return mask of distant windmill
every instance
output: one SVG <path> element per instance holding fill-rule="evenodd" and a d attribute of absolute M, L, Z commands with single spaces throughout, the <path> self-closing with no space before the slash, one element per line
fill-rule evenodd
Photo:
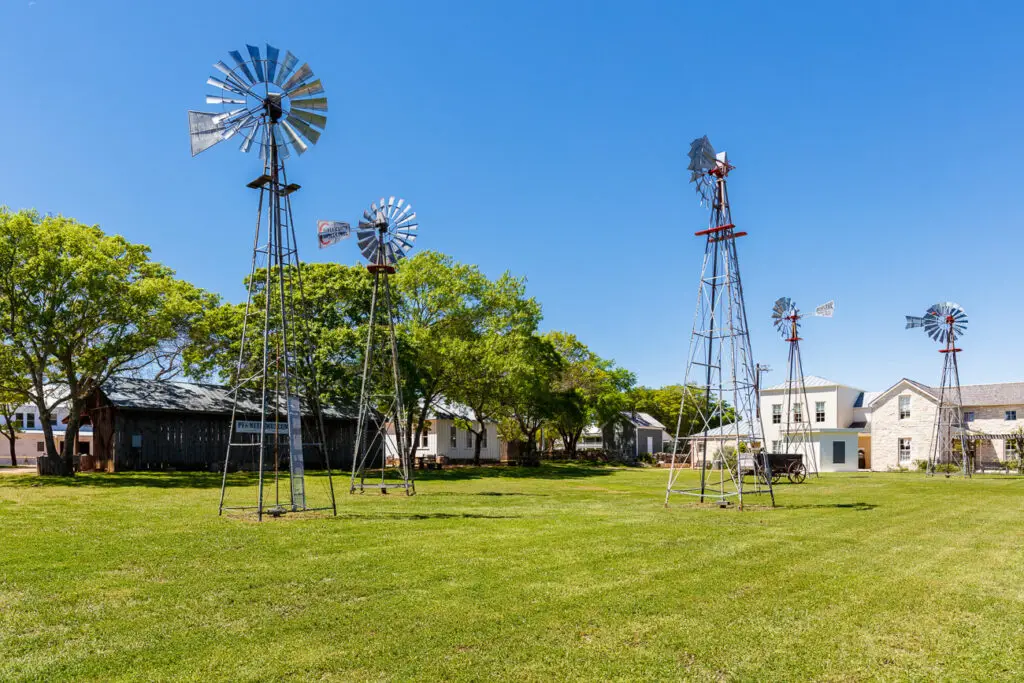
<path fill-rule="evenodd" d="M 956 340 L 965 333 L 968 321 L 966 313 L 960 305 L 952 302 L 941 302 L 930 307 L 923 316 L 906 316 L 906 329 L 922 327 L 931 339 L 945 345 L 940 351 L 944 356 L 940 393 L 928 463 L 928 473 L 933 476 L 939 464 L 952 465 L 965 477 L 971 477 L 973 468 L 970 462 L 964 431 L 962 401 L 959 377 L 957 354 L 963 350 L 956 347 Z"/>
<path fill-rule="evenodd" d="M 801 454 L 805 469 L 818 476 L 818 460 L 811 437 L 810 410 L 802 364 L 799 333 L 800 321 L 805 315 L 799 311 L 792 299 L 783 296 L 775 302 L 772 314 L 773 323 L 789 346 L 784 406 L 785 424 L 782 435 L 783 453 Z M 832 317 L 835 303 L 831 301 L 816 308 L 813 315 L 820 317 Z M 801 481 L 806 472 L 799 472 L 795 474 Z"/>
<path fill-rule="evenodd" d="M 364 213 L 356 232 L 358 244 L 373 280 L 358 416 L 358 421 L 350 492 L 362 492 L 367 488 L 378 488 L 383 495 L 391 488 L 403 489 L 408 496 L 415 493 L 412 464 L 409 460 L 409 435 L 405 433 L 405 412 L 402 400 L 402 386 L 395 330 L 395 314 L 389 276 L 395 273 L 395 264 L 413 248 L 419 230 L 416 214 L 405 200 L 392 197 L 374 203 Z M 367 471 L 376 467 L 381 457 L 379 483 L 367 483 Z M 388 429 L 393 431 L 396 453 L 388 453 Z"/>

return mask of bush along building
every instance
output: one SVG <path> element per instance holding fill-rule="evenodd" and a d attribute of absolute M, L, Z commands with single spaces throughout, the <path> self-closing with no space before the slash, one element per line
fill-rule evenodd
<path fill-rule="evenodd" d="M 110 379 L 87 400 L 86 412 L 92 425 L 92 454 L 80 462 L 80 469 L 112 472 L 130 470 L 221 470 L 227 451 L 233 400 L 229 389 L 217 385 L 124 378 Z M 351 470 L 356 425 L 355 412 L 325 407 L 323 417 L 327 439 L 326 450 L 332 470 Z M 327 463 L 323 449 L 314 445 L 305 446 L 303 454 L 306 469 L 323 469 Z M 259 396 L 246 396 L 240 402 L 240 410 L 259 414 Z M 312 415 L 303 408 L 303 430 L 304 434 L 315 434 Z M 287 438 L 281 438 L 275 456 L 286 462 L 288 455 Z M 258 466 L 254 454 L 252 461 L 238 460 L 238 469 L 255 470 Z M 258 424 L 253 434 L 235 437 L 256 440 L 259 430 Z M 279 419 L 283 422 L 286 418 L 282 409 Z"/>

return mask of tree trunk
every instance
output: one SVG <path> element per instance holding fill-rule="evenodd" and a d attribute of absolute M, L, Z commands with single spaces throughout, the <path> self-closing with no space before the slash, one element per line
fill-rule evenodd
<path fill-rule="evenodd" d="M 475 437 L 474 444 L 474 466 L 481 466 L 481 452 L 482 432 L 473 432 Z M 486 425 L 482 428 L 486 429 Z"/>
<path fill-rule="evenodd" d="M 13 431 L 8 437 L 9 441 L 10 454 L 10 458 L 12 467 L 17 467 L 16 448 L 16 435 Z"/>

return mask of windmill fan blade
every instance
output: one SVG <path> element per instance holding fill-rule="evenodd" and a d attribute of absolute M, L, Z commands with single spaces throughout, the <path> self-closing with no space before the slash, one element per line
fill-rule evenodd
<path fill-rule="evenodd" d="M 290 114 L 312 125 L 314 125 L 321 129 L 324 129 L 326 125 L 326 118 L 325 116 L 297 109 L 293 104 Z"/>
<path fill-rule="evenodd" d="M 258 47 L 249 45 L 246 45 L 247 50 L 251 58 L 252 64 L 259 82 L 265 82 L 263 66 L 261 55 Z"/>
<path fill-rule="evenodd" d="M 243 152 L 248 153 L 251 149 L 252 144 L 259 129 L 259 126 L 253 126 L 243 140 L 239 148 Z"/>
<path fill-rule="evenodd" d="M 247 91 L 243 88 L 212 76 L 207 79 L 207 84 L 239 95 L 245 95 Z"/>
<path fill-rule="evenodd" d="M 298 118 L 291 113 L 290 112 L 286 118 L 285 123 L 289 124 L 295 128 L 300 133 L 313 144 L 316 144 L 320 136 L 320 132 L 314 129 Z"/>
<path fill-rule="evenodd" d="M 252 73 L 249 69 L 247 64 L 238 51 L 230 51 L 229 54 L 234 60 L 237 66 L 248 79 L 250 84 L 256 83 L 256 81 Z"/>
<path fill-rule="evenodd" d="M 298 61 L 296 57 L 289 51 L 286 51 L 284 58 L 279 62 L 279 66 L 274 83 L 280 87 L 282 83 L 289 75 L 295 67 Z"/>
<path fill-rule="evenodd" d="M 299 69 L 295 71 L 281 87 L 286 93 L 290 93 L 295 87 L 309 78 L 313 75 L 312 71 L 308 64 L 309 63 L 304 63 Z"/>
<path fill-rule="evenodd" d="M 188 111 L 191 148 L 191 153 L 193 157 L 221 141 L 224 130 L 222 124 L 213 120 L 218 115 L 202 112 Z"/>
<path fill-rule="evenodd" d="M 696 180 L 717 166 L 715 151 L 706 135 L 694 140 L 691 144 L 689 154 L 690 162 L 687 169 L 691 171 L 691 182 Z"/>
<path fill-rule="evenodd" d="M 209 94 L 206 98 L 206 104 L 245 104 L 248 102 L 244 99 L 217 96 L 211 96 Z"/>
<path fill-rule="evenodd" d="M 296 131 L 290 124 L 288 120 L 285 120 L 280 122 L 290 142 L 295 148 L 296 153 L 300 155 L 306 151 L 308 147 L 301 139 Z"/>
<path fill-rule="evenodd" d="M 307 110 L 324 111 L 324 112 L 328 111 L 328 105 L 327 98 L 323 97 L 324 98 L 291 99 L 291 106 L 293 110 L 299 108 Z"/>
<path fill-rule="evenodd" d="M 909 329 L 923 327 L 925 326 L 925 318 L 917 316 L 905 316 L 906 320 L 906 325 L 905 329 Z"/>
<path fill-rule="evenodd" d="M 267 59 L 266 70 L 266 82 L 274 82 L 279 53 L 278 49 L 266 43 L 266 55 Z"/>
<path fill-rule="evenodd" d="M 319 78 L 309 83 L 285 92 L 290 97 L 302 97 L 321 94 L 325 91 Z"/>

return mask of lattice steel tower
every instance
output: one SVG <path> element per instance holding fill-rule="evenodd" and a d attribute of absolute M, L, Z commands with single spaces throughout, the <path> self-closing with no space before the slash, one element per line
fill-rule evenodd
<path fill-rule="evenodd" d="M 805 469 L 818 477 L 818 460 L 811 437 L 810 406 L 807 394 L 800 347 L 801 338 L 799 334 L 800 321 L 804 316 L 789 297 L 782 297 L 775 301 L 772 314 L 773 324 L 788 344 L 787 377 L 784 387 L 784 421 L 780 440 L 783 453 L 801 455 Z M 835 303 L 831 301 L 816 308 L 814 316 L 832 317 Z M 794 476 L 802 479 L 802 473 L 796 472 Z"/>
<path fill-rule="evenodd" d="M 414 495 L 415 489 L 409 444 L 405 430 L 405 417 L 395 324 L 395 313 L 389 276 L 395 273 L 395 264 L 411 250 L 417 236 L 418 224 L 412 206 L 393 196 L 371 205 L 357 226 L 357 239 L 361 252 L 368 262 L 367 268 L 373 278 L 372 294 L 362 377 L 355 450 L 350 493 L 362 492 L 367 488 L 378 488 L 383 495 L 391 488 L 404 489 L 407 495 Z M 380 481 L 367 482 L 368 472 L 379 468 Z"/>
<path fill-rule="evenodd" d="M 288 183 L 284 163 L 292 151 L 300 155 L 317 142 L 326 122 L 327 102 L 320 79 L 314 79 L 312 70 L 287 51 L 282 59 L 279 50 L 267 44 L 264 58 L 258 47 L 246 45 L 249 59 L 232 50 L 233 68 L 220 60 L 213 66 L 220 73 L 206 81 L 220 93 L 206 96 L 206 103 L 223 105 L 221 114 L 189 111 L 192 156 L 236 135 L 241 139 L 240 150 L 247 153 L 257 146 L 263 163 L 263 174 L 247 186 L 259 191 L 258 212 L 238 356 L 231 392 L 233 404 L 223 473 L 219 511 L 232 510 L 255 511 L 259 520 L 266 513 L 276 516 L 288 512 L 336 509 L 329 457 L 312 365 L 308 330 L 305 324 L 301 272 L 291 206 L 291 196 L 300 186 Z M 257 470 L 258 488 L 255 504 L 237 504 L 226 500 L 228 470 L 234 468 Z M 326 467 L 326 487 L 317 501 L 311 504 L 306 488 L 305 455 L 305 448 L 316 449 L 319 463 Z M 316 437 L 310 443 L 303 440 L 303 431 Z M 268 478 L 272 489 L 267 497 Z"/>
<path fill-rule="evenodd" d="M 716 154 L 706 136 L 693 141 L 689 152 L 691 177 L 704 204 L 710 205 L 709 227 L 694 234 L 707 238 L 684 382 L 684 395 L 677 424 L 677 435 L 666 492 L 666 505 L 672 494 L 695 496 L 702 502 L 709 500 L 725 505 L 734 498 L 742 509 L 744 495 L 766 493 L 775 505 L 770 472 L 762 441 L 763 430 L 758 410 L 758 381 L 751 349 L 736 243 L 746 233 L 736 231 L 732 220 L 727 189 L 727 177 L 732 168 L 724 152 Z M 678 487 L 678 481 L 686 461 L 700 468 L 700 482 L 698 487 Z M 696 410 L 695 431 L 682 435 L 684 413 L 688 405 Z M 731 406 L 736 418 L 728 424 L 720 424 Z M 688 458 L 679 458 L 680 441 L 687 442 Z"/>
<path fill-rule="evenodd" d="M 956 347 L 956 340 L 965 333 L 968 321 L 966 313 L 960 305 L 952 302 L 942 302 L 931 306 L 922 317 L 906 315 L 906 329 L 922 327 L 930 338 L 946 345 L 940 351 L 944 358 L 941 380 L 939 402 L 937 407 L 927 471 L 929 475 L 935 475 L 937 465 L 952 465 L 965 477 L 972 476 L 973 467 L 965 436 L 965 426 L 963 422 L 963 410 L 958 368 L 957 354 L 963 350 Z"/>

